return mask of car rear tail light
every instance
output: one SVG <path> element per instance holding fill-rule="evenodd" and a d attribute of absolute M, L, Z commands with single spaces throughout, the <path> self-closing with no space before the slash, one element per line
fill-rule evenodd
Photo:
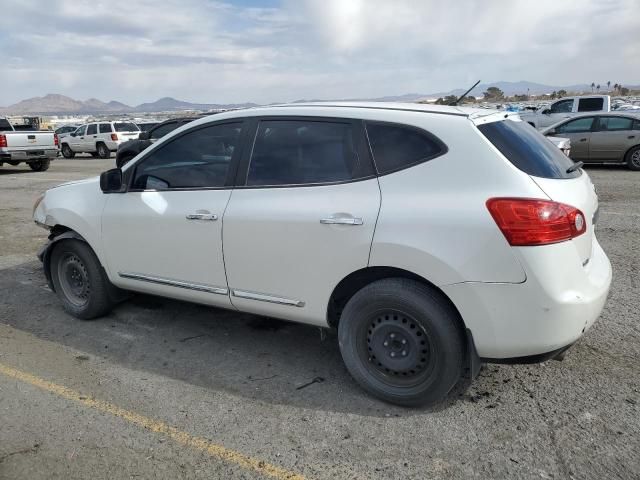
<path fill-rule="evenodd" d="M 547 200 L 522 198 L 493 198 L 485 202 L 489 211 L 510 245 L 515 246 L 530 246 L 551 244 L 569 240 L 586 232 L 586 223 L 584 214 L 578 209 L 569 205 Z"/>
<path fill-rule="evenodd" d="M 112 133 L 111 136 L 111 140 L 113 141 L 117 141 L 118 139 L 118 135 L 114 133 Z"/>
<path fill-rule="evenodd" d="M 0 148 L 3 147 L 7 147 L 7 140 L 6 135 L 2 134 L 0 134 Z"/>
<path fill-rule="evenodd" d="M 54 133 L 54 146 L 58 147 L 59 145 L 59 140 L 58 135 Z"/>

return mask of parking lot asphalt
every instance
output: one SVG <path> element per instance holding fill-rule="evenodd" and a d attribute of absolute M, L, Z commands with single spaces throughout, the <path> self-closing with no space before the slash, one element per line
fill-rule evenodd
<path fill-rule="evenodd" d="M 34 173 L 27 167 L 0 167 L 0 478 L 195 478 L 424 479 L 428 478 L 609 479 L 640 479 L 640 174 L 619 167 L 587 169 L 598 189 L 601 210 L 597 234 L 614 267 L 612 292 L 601 318 L 560 362 L 523 366 L 486 365 L 470 389 L 436 410 L 395 408 L 370 398 L 353 383 L 342 363 L 334 334 L 322 338 L 317 328 L 142 295 L 120 305 L 106 318 L 84 322 L 68 316 L 48 287 L 35 255 L 47 235 L 30 220 L 33 201 L 40 191 L 62 182 L 92 176 L 112 167 L 115 161 L 79 157 L 72 160 L 56 159 L 48 172 Z M 318 376 L 325 380 L 298 389 Z"/>

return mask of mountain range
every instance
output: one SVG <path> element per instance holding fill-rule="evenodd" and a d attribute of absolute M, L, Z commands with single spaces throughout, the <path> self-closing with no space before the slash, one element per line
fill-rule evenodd
<path fill-rule="evenodd" d="M 37 97 L 26 99 L 5 108 L 0 108 L 0 113 L 9 114 L 78 114 L 123 113 L 142 112 L 149 113 L 191 110 L 216 110 L 251 107 L 258 105 L 254 103 L 228 104 L 203 104 L 186 102 L 169 97 L 165 97 L 153 102 L 132 106 L 114 100 L 106 102 L 93 98 L 84 101 L 78 100 L 59 94 L 48 94 L 43 97 Z M 581 84 L 561 86 L 554 86 L 524 81 L 513 82 L 499 81 L 491 83 L 481 83 L 471 91 L 468 95 L 479 96 L 489 87 L 494 86 L 499 88 L 508 96 L 519 94 L 539 95 L 564 89 L 568 92 L 590 92 L 592 87 L 588 84 Z M 452 90 L 427 94 L 419 93 L 411 93 L 395 96 L 389 96 L 374 98 L 344 99 L 344 100 L 413 102 L 430 98 L 436 98 L 448 95 L 462 95 L 467 88 L 457 88 Z M 628 85 L 632 89 L 640 89 L 638 85 Z M 606 85 L 601 87 L 601 93 L 605 93 Z M 296 102 L 313 101 L 315 100 L 299 100 Z"/>

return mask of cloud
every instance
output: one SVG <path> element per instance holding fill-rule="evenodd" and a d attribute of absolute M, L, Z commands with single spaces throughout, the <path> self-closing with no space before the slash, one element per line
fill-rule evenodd
<path fill-rule="evenodd" d="M 56 91 L 77 98 L 95 97 L 137 103 L 168 95 L 191 101 L 225 102 L 246 101 L 268 102 L 310 98 L 343 98 L 444 90 L 469 84 L 481 77 L 485 81 L 523 79 L 556 85 L 610 81 L 627 83 L 640 81 L 638 68 L 640 11 L 636 0 L 584 0 L 578 3 L 553 0 L 524 1 L 472 0 L 445 3 L 435 0 L 273 0 L 266 3 L 255 0 L 232 2 L 205 0 L 138 0 L 49 1 L 46 8 L 37 0 L 13 2 L 0 18 L 0 47 L 2 51 L 0 104 L 10 104 L 23 98 Z"/>

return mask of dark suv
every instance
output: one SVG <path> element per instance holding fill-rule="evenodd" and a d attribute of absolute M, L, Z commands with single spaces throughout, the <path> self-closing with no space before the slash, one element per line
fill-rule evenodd
<path fill-rule="evenodd" d="M 147 131 L 142 131 L 137 139 L 126 142 L 120 145 L 116 154 L 116 164 L 118 168 L 122 167 L 128 162 L 141 152 L 147 148 L 153 143 L 164 136 L 177 128 L 182 126 L 200 117 L 182 117 L 167 120 L 158 124 Z"/>

